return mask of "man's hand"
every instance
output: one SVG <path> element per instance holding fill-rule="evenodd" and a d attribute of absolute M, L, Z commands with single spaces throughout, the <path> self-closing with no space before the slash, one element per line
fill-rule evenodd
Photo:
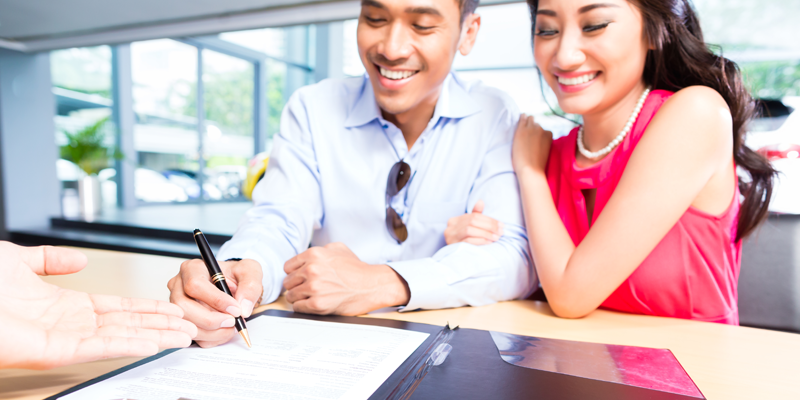
<path fill-rule="evenodd" d="M 38 247 L 23 247 L 0 241 L 0 305 L 0 368 L 46 369 L 76 363 L 121 356 L 146 356 L 155 354 L 159 348 L 187 347 L 197 332 L 196 326 L 182 319 L 183 313 L 179 307 L 163 301 L 123 298 L 115 296 L 95 295 L 63 289 L 44 282 L 37 275 L 56 275 L 73 273 L 81 270 L 87 263 L 86 257 L 76 250 L 46 246 Z"/>
<path fill-rule="evenodd" d="M 234 317 L 242 316 L 246 318 L 250 316 L 263 291 L 262 282 L 262 269 L 258 262 L 249 259 L 219 263 L 233 297 L 227 295 L 212 284 L 207 268 L 201 259 L 192 259 L 182 263 L 179 273 L 167 283 L 170 290 L 170 301 L 184 310 L 184 318 L 194 323 L 199 328 L 195 341 L 202 347 L 211 347 L 228 342 L 236 333 L 234 327 Z"/>
<path fill-rule="evenodd" d="M 286 262 L 284 268 L 288 275 L 284 281 L 286 300 L 293 304 L 294 311 L 306 313 L 317 314 L 359 315 L 384 307 L 408 304 L 410 294 L 406 283 L 389 265 L 370 265 L 363 262 L 342 243 L 333 243 L 323 247 L 313 247 Z"/>
<path fill-rule="evenodd" d="M 484 208 L 484 204 L 482 200 L 478 200 L 475 205 L 471 213 L 466 214 L 456 217 L 450 218 L 444 233 L 445 239 L 448 245 L 460 242 L 470 243 L 476 245 L 482 245 L 492 243 L 498 240 L 503 234 L 503 223 L 482 214 Z"/>

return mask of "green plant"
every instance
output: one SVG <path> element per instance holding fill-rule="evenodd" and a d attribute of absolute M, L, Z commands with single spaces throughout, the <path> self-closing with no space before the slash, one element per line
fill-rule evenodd
<path fill-rule="evenodd" d="M 103 129 L 109 118 L 107 117 L 99 120 L 93 124 L 75 132 L 63 132 L 67 138 L 67 144 L 60 147 L 60 157 L 76 164 L 85 172 L 90 175 L 98 173 L 101 170 L 108 167 L 112 159 L 122 159 L 123 157 L 119 149 L 112 147 L 108 147 L 104 144 L 105 136 Z"/>

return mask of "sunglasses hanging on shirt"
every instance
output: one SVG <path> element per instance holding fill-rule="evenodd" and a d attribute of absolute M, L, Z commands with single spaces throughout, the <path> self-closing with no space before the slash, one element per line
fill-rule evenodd
<path fill-rule="evenodd" d="M 390 202 L 391 198 L 398 194 L 404 188 L 411 178 L 411 169 L 409 165 L 401 160 L 394 164 L 391 169 L 388 177 L 385 200 L 386 212 L 385 223 L 390 234 L 398 243 L 402 243 L 408 238 L 408 231 L 406 226 L 396 211 L 391 207 Z"/>

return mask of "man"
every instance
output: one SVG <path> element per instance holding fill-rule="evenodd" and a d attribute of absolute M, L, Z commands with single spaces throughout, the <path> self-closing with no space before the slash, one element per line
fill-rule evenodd
<path fill-rule="evenodd" d="M 460 80 L 449 72 L 456 53 L 469 54 L 480 26 L 480 16 L 473 14 L 478 0 L 363 0 L 358 29 L 358 49 L 368 77 L 324 81 L 298 90 L 287 103 L 266 174 L 253 193 L 255 206 L 247 213 L 233 238 L 220 250 L 219 259 L 242 259 L 221 263 L 236 299 L 220 293 L 211 283 L 201 260 L 183 262 L 180 274 L 170 281 L 171 300 L 183 308 L 187 318 L 199 326 L 197 342 L 206 347 L 226 342 L 234 335 L 233 316 L 249 316 L 263 289 L 263 301 L 273 302 L 285 287 L 285 297 L 299 313 L 358 315 L 388 306 L 403 306 L 408 310 L 480 305 L 527 296 L 536 285 L 536 276 L 530 265 L 517 185 L 510 158 L 513 134 L 519 115 L 513 102 L 500 91 Z M 482 246 L 464 243 L 446 246 L 444 234 L 448 219 L 472 209 L 481 199 L 487 215 L 503 223 L 473 229 L 474 236 L 498 241 Z"/>
<path fill-rule="evenodd" d="M 175 305 L 163 301 L 124 298 L 116 296 L 95 295 L 63 289 L 42 281 L 37 275 L 62 275 L 78 272 L 87 265 L 86 256 L 76 250 L 46 246 L 36 247 L 22 247 L 0 240 L 0 355 L 0 369 L 7 368 L 46 369 L 77 363 L 122 356 L 147 356 L 156 354 L 160 348 L 187 347 L 197 332 L 197 327 L 183 319 L 183 311 Z"/>

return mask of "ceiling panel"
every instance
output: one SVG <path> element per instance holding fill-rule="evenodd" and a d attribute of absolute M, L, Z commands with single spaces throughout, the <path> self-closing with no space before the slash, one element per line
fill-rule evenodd
<path fill-rule="evenodd" d="M 67 36 L 127 27 L 154 25 L 204 18 L 229 14 L 238 14 L 275 8 L 312 3 L 332 2 L 329 0 L 140 0 L 1 0 L 0 5 L 0 38 L 8 40 L 23 41 L 57 36 Z"/>

